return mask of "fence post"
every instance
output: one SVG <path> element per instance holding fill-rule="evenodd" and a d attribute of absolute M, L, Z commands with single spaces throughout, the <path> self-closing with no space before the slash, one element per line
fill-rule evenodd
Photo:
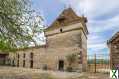
<path fill-rule="evenodd" d="M 95 71 L 94 71 L 96 74 L 96 55 L 95 53 L 94 59 Z"/>

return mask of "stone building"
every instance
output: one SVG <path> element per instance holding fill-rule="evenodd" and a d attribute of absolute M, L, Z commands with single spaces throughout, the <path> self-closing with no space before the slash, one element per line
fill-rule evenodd
<path fill-rule="evenodd" d="M 7 61 L 7 57 L 10 55 L 6 53 L 2 53 L 0 50 L 0 65 L 6 65 L 7 63 L 6 64 Z"/>
<path fill-rule="evenodd" d="M 107 43 L 110 50 L 110 65 L 111 69 L 114 69 L 118 67 L 119 69 L 119 32 L 117 32 L 110 40 L 109 39 Z"/>
<path fill-rule="evenodd" d="M 83 71 L 81 70 L 86 70 L 87 66 L 87 36 L 88 32 L 86 24 L 87 20 L 85 17 L 81 16 L 77 16 L 74 11 L 70 8 L 66 9 L 65 9 L 53 23 L 49 27 L 45 29 L 44 34 L 45 32 L 46 41 L 46 45 L 44 45 L 36 47 L 31 47 L 24 49 L 20 49 L 14 54 L 10 54 L 10 59 L 14 61 L 15 66 L 22 67 L 39 68 L 46 68 L 50 70 L 66 70 L 68 66 L 68 63 L 67 56 L 71 54 L 76 54 L 77 58 L 76 62 L 74 62 L 73 67 L 74 70 L 78 70 Z"/>

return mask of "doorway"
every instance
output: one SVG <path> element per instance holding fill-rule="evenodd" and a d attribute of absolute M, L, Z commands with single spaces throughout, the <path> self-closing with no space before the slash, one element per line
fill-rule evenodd
<path fill-rule="evenodd" d="M 58 70 L 63 71 L 64 69 L 64 60 L 59 60 L 58 66 Z"/>

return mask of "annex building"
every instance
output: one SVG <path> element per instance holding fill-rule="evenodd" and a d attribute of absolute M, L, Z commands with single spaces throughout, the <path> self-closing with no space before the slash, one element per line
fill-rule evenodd
<path fill-rule="evenodd" d="M 43 69 L 54 70 L 67 70 L 67 69 L 69 65 L 69 61 L 68 63 L 67 56 L 73 54 L 77 55 L 76 56 L 76 60 L 74 61 L 73 62 L 73 70 L 77 70 L 81 71 L 83 70 L 85 71 L 87 67 L 87 36 L 88 32 L 86 24 L 87 20 L 84 16 L 79 16 L 70 8 L 63 10 L 62 12 L 59 16 L 49 27 L 45 29 L 44 34 L 45 32 L 46 41 L 46 45 L 39 46 L 35 47 L 31 47 L 24 49 L 20 49 L 14 54 L 10 54 L 11 64 L 13 64 L 18 67 L 35 68 Z"/>
<path fill-rule="evenodd" d="M 113 69 L 118 68 L 119 70 L 119 32 L 118 32 L 113 36 L 112 37 L 109 41 L 108 39 L 107 45 L 108 43 L 108 47 L 110 50 L 110 65 L 111 69 Z"/>

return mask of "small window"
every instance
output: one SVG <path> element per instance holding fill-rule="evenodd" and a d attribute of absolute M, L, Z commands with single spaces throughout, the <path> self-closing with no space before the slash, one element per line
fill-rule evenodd
<path fill-rule="evenodd" d="M 78 55 L 79 62 L 78 60 L 79 64 L 82 64 L 83 59 L 82 58 L 82 51 L 80 51 L 80 53 Z"/>
<path fill-rule="evenodd" d="M 34 64 L 33 59 L 33 55 L 34 55 L 31 51 L 30 56 L 31 60 L 30 61 L 30 68 L 33 68 L 33 62 Z"/>
<path fill-rule="evenodd" d="M 23 67 L 25 67 L 25 60 L 23 60 Z"/>
<path fill-rule="evenodd" d="M 24 59 L 26 55 L 26 54 L 24 52 L 23 57 Z"/>
<path fill-rule="evenodd" d="M 62 28 L 61 27 L 60 32 L 63 32 Z"/>
<path fill-rule="evenodd" d="M 60 23 L 64 22 L 65 18 L 66 19 L 63 15 L 59 18 L 58 19 L 59 24 Z"/>
<path fill-rule="evenodd" d="M 33 55 L 32 51 L 30 55 L 31 59 L 33 59 Z"/>
<path fill-rule="evenodd" d="M 24 52 L 23 57 L 23 67 L 25 67 L 25 60 L 26 54 Z"/>
<path fill-rule="evenodd" d="M 17 67 L 19 67 L 19 59 L 20 57 L 18 53 L 17 57 L 18 57 L 17 63 Z"/>
<path fill-rule="evenodd" d="M 19 54 L 17 55 L 18 57 L 19 60 Z"/>

